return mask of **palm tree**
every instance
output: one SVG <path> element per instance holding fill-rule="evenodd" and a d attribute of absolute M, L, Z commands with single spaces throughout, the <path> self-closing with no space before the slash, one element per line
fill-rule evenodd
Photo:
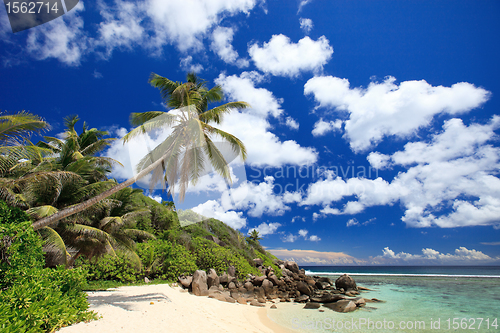
<path fill-rule="evenodd" d="M 259 232 L 255 229 L 254 229 L 248 234 L 250 235 L 249 238 L 254 241 L 257 242 L 257 241 L 262 239 L 259 234 Z"/>
<path fill-rule="evenodd" d="M 0 173 L 3 174 L 11 167 L 20 160 L 30 158 L 35 154 L 39 153 L 41 151 L 35 148 L 28 140 L 31 134 L 35 133 L 39 134 L 45 130 L 50 128 L 49 124 L 40 117 L 24 111 L 21 111 L 16 114 L 0 116 Z"/>
<path fill-rule="evenodd" d="M 217 128 L 211 126 L 207 123 L 214 122 L 219 125 L 224 115 L 235 109 L 243 109 L 250 106 L 244 102 L 230 102 L 208 110 L 208 103 L 223 101 L 222 87 L 218 86 L 208 89 L 203 81 L 198 79 L 194 73 L 188 73 L 186 83 L 174 82 L 156 74 L 152 74 L 149 81 L 151 85 L 159 88 L 166 103 L 169 107 L 176 108 L 171 112 L 155 111 L 140 113 L 132 113 L 131 118 L 132 124 L 138 126 L 124 137 L 124 143 L 139 135 L 155 130 L 167 128 L 172 128 L 173 132 L 168 138 L 141 160 L 138 166 L 138 172 L 134 177 L 79 204 L 65 209 L 32 223 L 35 230 L 51 225 L 64 218 L 86 209 L 122 189 L 132 184 L 153 171 L 151 186 L 163 178 L 171 194 L 174 195 L 175 187 L 179 183 L 181 200 L 183 200 L 189 182 L 195 184 L 205 166 L 204 153 L 208 156 L 208 160 L 215 170 L 225 178 L 230 180 L 229 168 L 223 155 L 211 138 L 217 137 L 228 143 L 236 154 L 246 160 L 246 150 L 242 142 L 234 136 Z"/>
<path fill-rule="evenodd" d="M 13 171 L 16 165 L 25 160 L 36 159 L 42 159 L 44 154 L 48 152 L 40 147 L 35 146 L 29 141 L 29 137 L 34 133 L 38 134 L 50 128 L 49 124 L 40 117 L 24 111 L 14 114 L 0 116 L 0 198 L 12 205 L 19 205 L 23 206 L 23 198 L 12 190 L 13 184 L 18 176 L 17 171 Z"/>
<path fill-rule="evenodd" d="M 46 169 L 70 171 L 79 174 L 85 179 L 92 183 L 99 181 L 107 180 L 107 174 L 111 172 L 112 164 L 122 164 L 114 159 L 94 155 L 98 153 L 110 145 L 114 138 L 104 138 L 109 132 L 98 130 L 94 128 L 89 129 L 84 121 L 82 131 L 79 135 L 75 129 L 75 124 L 79 121 L 79 117 L 75 115 L 64 118 L 66 129 L 63 135 L 63 139 L 45 136 L 46 142 L 40 142 L 36 145 L 52 152 L 56 156 L 50 159 L 46 157 L 34 170 L 42 170 Z"/>

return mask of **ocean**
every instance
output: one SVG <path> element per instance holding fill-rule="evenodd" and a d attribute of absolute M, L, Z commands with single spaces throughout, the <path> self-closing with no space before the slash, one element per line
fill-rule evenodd
<path fill-rule="evenodd" d="M 364 307 L 350 313 L 338 313 L 322 306 L 323 311 L 302 309 L 305 304 L 289 303 L 280 303 L 277 310 L 268 310 L 268 317 L 276 323 L 299 332 L 500 332 L 500 267 L 496 266 L 301 266 L 308 275 L 329 277 L 333 281 L 344 273 L 351 275 L 359 286 L 368 287 L 370 291 L 363 292 L 360 296 L 371 299 L 376 298 L 385 302 L 379 303 L 369 303 Z"/>

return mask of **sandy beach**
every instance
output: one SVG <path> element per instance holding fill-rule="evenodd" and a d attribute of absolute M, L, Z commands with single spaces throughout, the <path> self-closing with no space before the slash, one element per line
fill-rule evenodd
<path fill-rule="evenodd" d="M 88 300 L 90 304 L 90 309 L 95 311 L 103 318 L 87 323 L 79 323 L 57 331 L 62 333 L 109 332 L 131 332 L 135 333 L 144 332 L 241 332 L 269 333 L 274 332 L 282 333 L 291 331 L 278 325 L 268 318 L 267 313 L 271 304 L 267 303 L 266 308 L 260 308 L 247 305 L 228 303 L 205 297 L 199 297 L 192 295 L 178 287 L 172 287 L 166 284 L 154 285 L 122 287 L 105 291 L 89 292 Z"/>

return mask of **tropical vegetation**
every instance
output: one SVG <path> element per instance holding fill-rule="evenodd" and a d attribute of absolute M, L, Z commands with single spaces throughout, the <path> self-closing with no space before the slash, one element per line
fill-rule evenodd
<path fill-rule="evenodd" d="M 163 143 L 152 149 L 139 164 L 136 176 L 120 184 L 109 178 L 112 168 L 121 162 L 99 155 L 116 139 L 110 138 L 108 132 L 89 127 L 84 121 L 81 131 L 77 130 L 78 116 L 64 118 L 65 132 L 57 136 L 45 136 L 35 145 L 30 140 L 33 134 L 41 135 L 51 128 L 42 118 L 24 111 L 0 116 L 0 310 L 1 332 L 42 331 L 49 332 L 78 321 L 95 319 L 95 314 L 90 312 L 82 290 L 107 283 L 139 283 L 146 278 L 155 281 L 175 281 L 179 275 L 192 273 L 196 270 L 213 268 L 222 274 L 230 265 L 235 267 L 237 275 L 242 278 L 249 274 L 261 274 L 253 265 L 253 258 L 259 257 L 268 265 L 273 265 L 279 276 L 279 269 L 272 264 L 275 258 L 260 247 L 258 234 L 247 237 L 218 220 L 204 218 L 191 211 L 177 211 L 172 201 L 157 202 L 129 185 L 149 173 L 153 173 L 151 186 L 161 182 L 172 198 L 177 190 L 182 199 L 188 186 L 195 183 L 209 165 L 231 183 L 227 157 L 219 142 L 224 142 L 234 155 L 246 159 L 246 151 L 242 142 L 234 136 L 209 124 L 220 124 L 224 115 L 232 110 L 249 107 L 245 102 L 231 102 L 209 109 L 208 104 L 224 100 L 220 86 L 208 89 L 205 82 L 191 73 L 185 83 L 174 82 L 155 74 L 150 77 L 150 85 L 159 88 L 167 106 L 173 109 L 168 112 L 158 111 L 131 114 L 131 122 L 136 128 L 125 137 L 125 141 L 148 132 L 168 127 L 173 132 Z M 179 218 L 195 218 L 199 223 L 180 223 Z"/>

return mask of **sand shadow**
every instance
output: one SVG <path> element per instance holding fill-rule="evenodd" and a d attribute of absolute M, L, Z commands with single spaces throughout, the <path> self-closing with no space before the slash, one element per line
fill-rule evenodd
<path fill-rule="evenodd" d="M 143 302 L 147 302 L 147 303 L 160 301 L 165 302 L 171 302 L 171 300 L 165 295 L 161 293 L 148 293 L 130 296 L 125 295 L 120 293 L 116 291 L 104 291 L 97 295 L 89 294 L 88 297 L 88 302 L 93 306 L 111 305 L 112 306 L 119 307 L 127 311 L 134 311 L 134 303 Z M 103 295 L 101 293 L 105 293 L 109 293 L 109 295 Z"/>

